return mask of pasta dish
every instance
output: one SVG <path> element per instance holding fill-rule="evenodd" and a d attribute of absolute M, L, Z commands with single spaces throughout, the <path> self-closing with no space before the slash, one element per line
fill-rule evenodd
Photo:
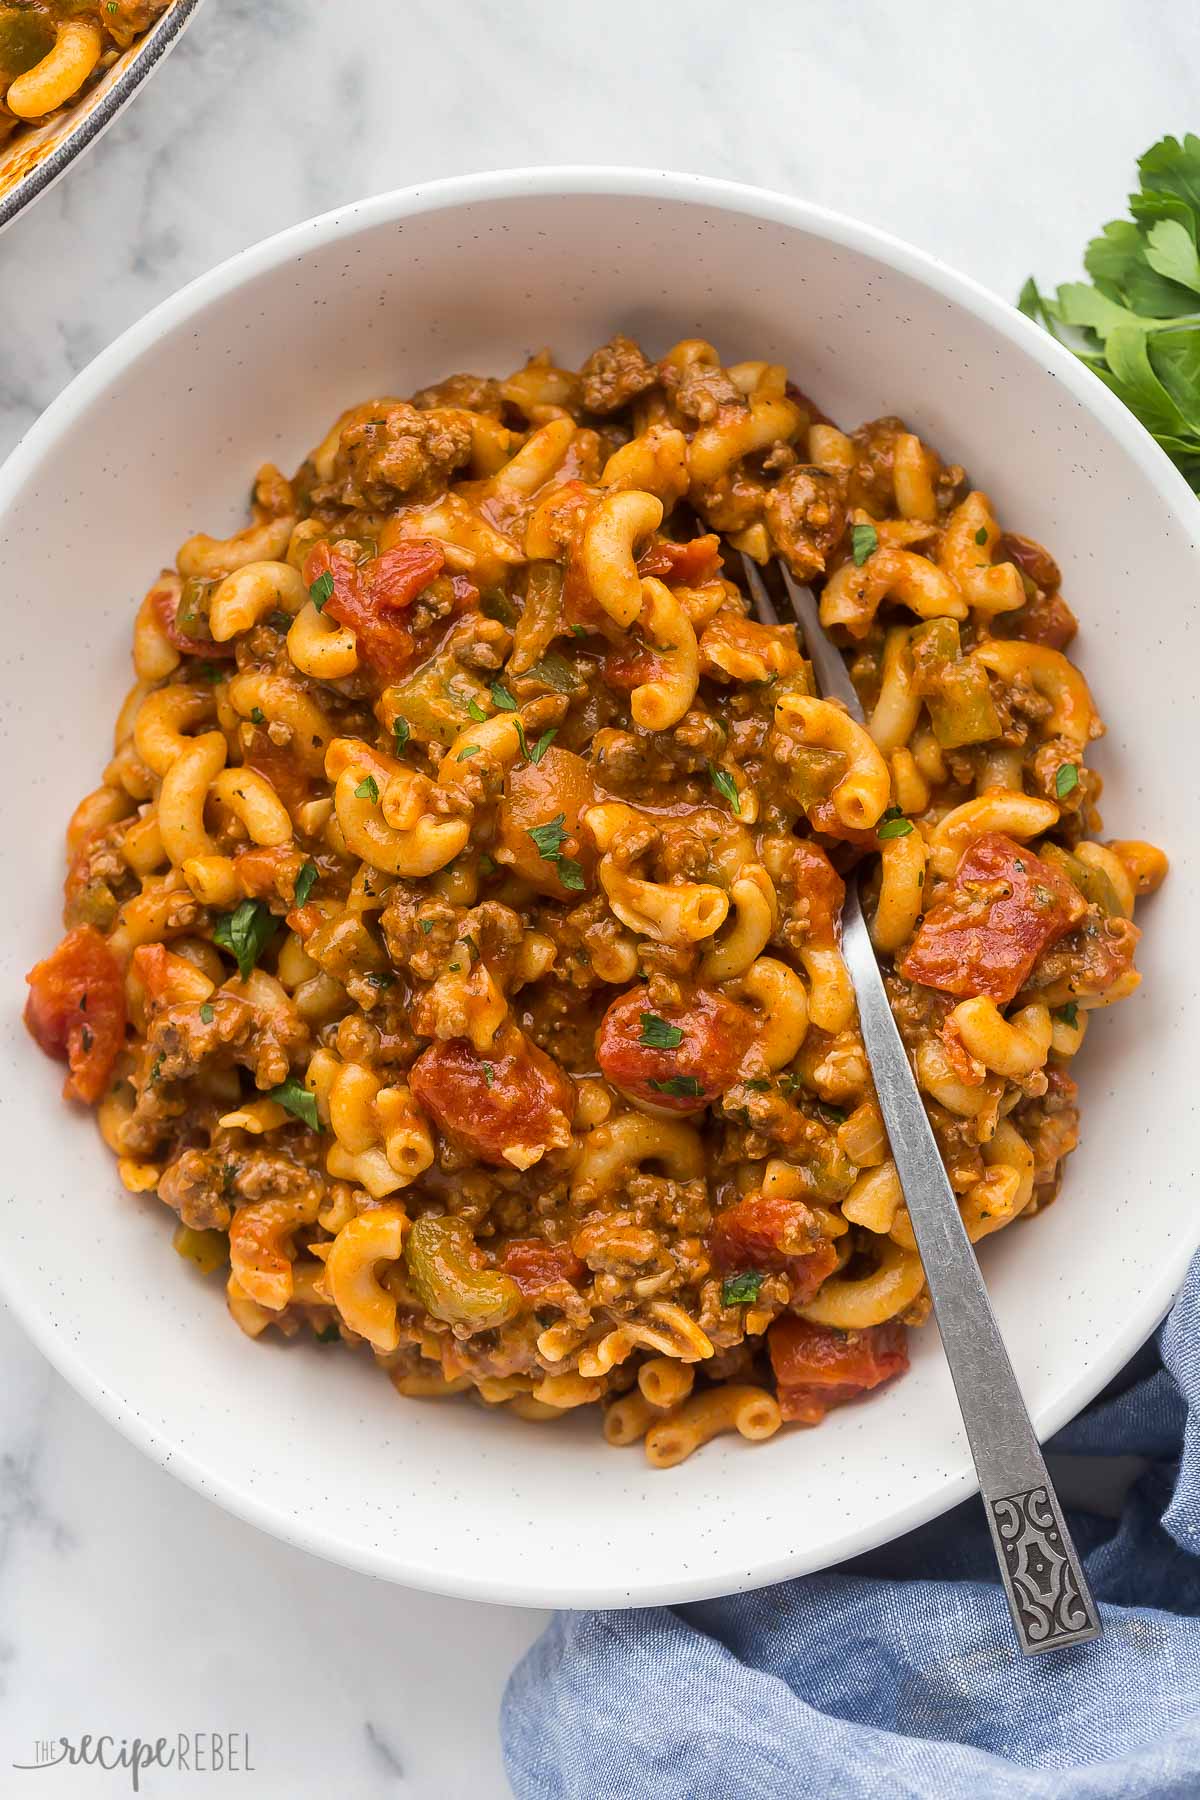
<path fill-rule="evenodd" d="M 40 123 L 73 100 L 110 65 L 118 53 L 130 47 L 167 8 L 170 0 L 0 0 L 0 145 L 27 123 Z"/>
<path fill-rule="evenodd" d="M 230 537 L 191 536 L 143 598 L 132 633 L 135 681 L 118 714 L 112 761 L 70 819 L 64 941 L 30 973 L 26 1022 L 43 1050 L 67 1062 L 66 1095 L 93 1108 L 126 1188 L 171 1210 L 179 1254 L 225 1280 L 229 1311 L 243 1332 L 366 1348 L 404 1396 L 466 1395 L 537 1422 L 600 1402 L 606 1437 L 669 1467 L 721 1431 L 761 1440 L 789 1421 L 809 1426 L 906 1370 L 906 1333 L 930 1311 L 923 1270 L 870 1078 L 837 931 L 846 877 L 866 870 L 865 904 L 895 1013 L 971 1240 L 1035 1215 L 1053 1200 L 1079 1127 L 1071 1065 L 1093 1012 L 1136 988 L 1134 903 L 1165 876 L 1163 853 L 1139 840 L 1099 841 L 1099 779 L 1085 759 L 1102 726 L 1085 680 L 1065 654 L 1076 627 L 1051 553 L 998 521 L 988 497 L 894 416 L 843 433 L 772 363 L 723 364 L 708 342 L 681 341 L 655 363 L 619 334 L 571 372 L 542 352 L 505 380 L 456 374 L 407 398 L 372 398 L 345 411 L 293 476 L 258 470 L 250 524 Z M 742 554 L 812 583 L 865 706 L 869 730 L 818 694 L 793 627 L 756 622 L 738 581 Z"/>

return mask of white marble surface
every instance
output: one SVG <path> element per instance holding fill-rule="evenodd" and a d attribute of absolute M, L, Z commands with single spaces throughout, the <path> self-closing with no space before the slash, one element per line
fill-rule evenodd
<path fill-rule="evenodd" d="M 79 168 L 0 240 L 0 453 L 5 453 L 75 372 L 147 308 L 229 254 L 303 217 L 392 186 L 473 169 L 550 162 L 639 163 L 695 170 L 793 191 L 892 229 L 1012 297 L 1026 273 L 1068 279 L 1089 231 L 1120 210 L 1137 153 L 1164 132 L 1200 127 L 1195 104 L 1200 16 L 1184 5 L 1148 9 L 1134 0 L 983 0 L 955 10 L 936 0 L 763 1 L 737 8 L 718 0 L 558 0 L 207 0 L 189 35 L 129 113 Z M 145 1776 L 150 1796 L 244 1789 L 264 1799 L 503 1796 L 495 1714 L 508 1667 L 541 1626 L 541 1616 L 416 1596 L 316 1562 L 226 1517 L 147 1462 L 85 1408 L 0 1313 L 0 1794 L 126 1794 L 128 1776 L 90 1771 L 14 1774 L 40 1737 L 91 1730 L 151 1737 L 181 1730 L 250 1732 L 253 1776 Z"/>

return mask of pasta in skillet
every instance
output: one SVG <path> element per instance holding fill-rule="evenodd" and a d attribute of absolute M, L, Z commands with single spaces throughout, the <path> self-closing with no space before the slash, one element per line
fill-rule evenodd
<path fill-rule="evenodd" d="M 875 944 L 964 1221 L 975 1241 L 1047 1206 L 1078 1136 L 1074 1057 L 1092 1013 L 1136 987 L 1134 903 L 1164 878 L 1163 854 L 1141 841 L 1097 841 L 1099 781 L 1085 759 L 1102 726 L 1085 681 L 1064 654 L 1076 627 L 1050 553 L 999 524 L 988 498 L 895 417 L 842 433 L 771 363 L 722 364 L 711 344 L 685 340 L 655 363 L 619 334 L 573 373 L 540 354 L 506 381 L 457 374 L 407 399 L 373 398 L 343 413 L 292 479 L 260 469 L 251 523 L 228 539 L 192 536 L 148 591 L 134 624 L 134 685 L 119 713 L 112 761 L 70 821 L 65 940 L 29 975 L 28 1026 L 43 1049 L 69 1063 L 66 1094 L 93 1107 L 126 1187 L 171 1209 L 179 1253 L 226 1279 L 229 1310 L 243 1331 L 365 1346 L 409 1397 L 467 1394 L 536 1422 L 600 1402 L 607 1436 L 667 1468 L 722 1431 L 763 1440 L 787 1420 L 810 1425 L 907 1368 L 906 1331 L 929 1313 L 924 1274 L 873 1090 L 837 936 L 844 875 L 868 858 Z M 794 630 L 750 618 L 730 550 L 786 559 L 843 646 L 871 728 L 817 695 Z"/>

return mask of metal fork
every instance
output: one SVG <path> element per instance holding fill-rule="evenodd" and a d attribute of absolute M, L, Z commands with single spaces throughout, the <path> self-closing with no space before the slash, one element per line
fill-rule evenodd
<path fill-rule="evenodd" d="M 856 993 L 861 1030 L 900 1183 L 911 1218 L 975 1466 L 999 1568 L 1021 1649 L 1029 1654 L 1084 1642 L 1101 1635 L 1102 1625 L 1017 1382 L 896 1024 L 860 905 L 857 881 L 850 879 L 842 919 L 842 952 Z M 816 597 L 779 561 L 778 566 L 823 696 L 840 701 L 858 723 L 866 721 L 842 655 L 821 626 Z M 779 623 L 758 565 L 742 556 L 756 614 L 764 624 Z"/>

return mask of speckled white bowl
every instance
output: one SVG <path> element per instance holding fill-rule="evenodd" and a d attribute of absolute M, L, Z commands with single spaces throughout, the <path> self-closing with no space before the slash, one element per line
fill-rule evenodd
<path fill-rule="evenodd" d="M 0 1282 L 12 1307 L 62 1374 L 156 1460 L 243 1517 L 332 1559 L 419 1587 L 507 1602 L 624 1605 L 703 1597 L 816 1569 L 879 1543 L 945 1509 L 973 1489 L 971 1464 L 935 1330 L 917 1334 L 911 1376 L 873 1401 L 756 1448 L 722 1440 L 669 1474 L 603 1445 L 596 1418 L 535 1427 L 464 1404 L 405 1403 L 361 1357 L 242 1337 L 226 1316 L 221 1291 L 173 1256 L 166 1209 L 123 1193 L 90 1121 L 60 1103 L 61 1071 L 38 1055 L 19 1024 L 23 972 L 58 938 L 62 825 L 77 797 L 95 783 L 128 674 L 135 601 L 187 533 L 239 524 L 253 468 L 266 457 L 292 467 L 345 404 L 378 391 L 403 392 L 458 368 L 502 372 L 546 342 L 570 363 L 619 327 L 659 351 L 680 335 L 705 334 L 728 356 L 785 360 L 799 384 L 843 422 L 896 411 L 995 496 L 1001 518 L 1054 548 L 1083 626 L 1076 650 L 1111 726 L 1094 759 L 1105 775 L 1108 829 L 1169 845 L 1176 872 L 1144 915 L 1143 992 L 1095 1021 L 1080 1062 L 1086 1130 L 1058 1205 L 984 1246 L 988 1284 L 1040 1433 L 1059 1427 L 1112 1376 L 1165 1312 L 1197 1240 L 1193 1083 L 1200 1038 L 1186 919 L 1196 878 L 1197 504 L 1165 457 L 1101 385 L 1012 309 L 932 260 L 870 229 L 781 196 L 658 171 L 549 169 L 452 180 L 350 206 L 247 251 L 159 308 L 100 357 L 47 412 L 0 473 L 0 526 L 9 650 L 0 692 L 0 734 L 8 773 L 0 922 L 3 1005 L 0 1102 L 8 1176 L 0 1215 Z"/>

